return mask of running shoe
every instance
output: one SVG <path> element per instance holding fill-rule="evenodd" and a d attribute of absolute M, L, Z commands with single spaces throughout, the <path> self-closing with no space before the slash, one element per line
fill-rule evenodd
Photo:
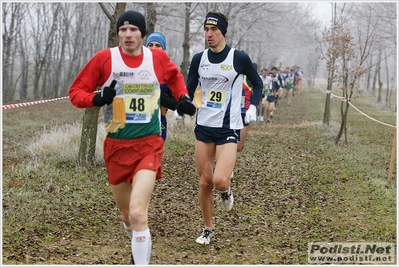
<path fill-rule="evenodd" d="M 200 244 L 209 244 L 210 242 L 210 238 L 214 235 L 214 231 L 210 228 L 209 227 L 205 227 L 200 237 L 197 238 L 196 242 Z"/>
<path fill-rule="evenodd" d="M 233 195 L 231 190 L 230 185 L 227 192 L 225 192 L 221 193 L 222 202 L 222 206 L 225 211 L 230 211 L 232 209 L 234 201 Z"/>
<path fill-rule="evenodd" d="M 260 116 L 259 119 L 260 122 L 264 122 L 264 117 L 262 116 Z"/>

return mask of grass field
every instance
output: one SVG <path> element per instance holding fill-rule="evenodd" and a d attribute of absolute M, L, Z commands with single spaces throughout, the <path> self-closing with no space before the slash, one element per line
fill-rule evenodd
<path fill-rule="evenodd" d="M 251 124 L 244 151 L 238 156 L 232 185 L 235 201 L 233 211 L 227 214 L 221 208 L 219 195 L 215 193 L 215 205 L 214 220 L 217 233 L 208 246 L 202 246 L 194 242 L 201 232 L 203 225 L 197 198 L 198 178 L 195 170 L 193 120 L 187 116 L 183 124 L 174 120 L 172 112 L 168 112 L 169 122 L 169 134 L 166 142 L 163 163 L 164 178 L 157 182 L 150 205 L 149 222 L 153 245 L 150 264 L 307 264 L 308 242 L 397 242 L 396 163 L 392 185 L 386 186 L 394 134 L 391 128 L 377 123 L 350 109 L 348 117 L 348 144 L 334 146 L 333 141 L 339 129 L 339 100 L 333 100 L 333 109 L 330 127 L 326 128 L 322 123 L 325 95 L 322 91 L 313 92 L 303 89 L 300 94 L 295 96 L 289 108 L 286 99 L 280 100 L 272 124 Z M 99 134 L 95 164 L 89 168 L 76 165 L 82 119 L 84 110 L 75 108 L 66 100 L 3 111 L 3 141 L 2 220 L 2 264 L 129 264 L 130 243 L 123 229 L 116 206 L 111 195 L 102 158 L 103 125 L 99 125 Z M 356 107 L 376 119 L 392 125 L 396 124 L 396 112 L 390 109 L 379 107 L 371 97 L 364 95 L 351 101 Z"/>

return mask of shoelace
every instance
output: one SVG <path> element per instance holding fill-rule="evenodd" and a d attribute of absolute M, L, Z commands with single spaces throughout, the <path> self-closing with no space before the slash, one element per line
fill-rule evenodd
<path fill-rule="evenodd" d="M 229 192 L 225 192 L 221 194 L 222 200 L 227 201 L 225 200 L 229 200 L 231 194 L 230 191 Z"/>
<path fill-rule="evenodd" d="M 213 231 L 209 229 L 204 229 L 203 233 L 203 237 L 205 238 L 209 237 L 210 233 L 211 235 Z"/>

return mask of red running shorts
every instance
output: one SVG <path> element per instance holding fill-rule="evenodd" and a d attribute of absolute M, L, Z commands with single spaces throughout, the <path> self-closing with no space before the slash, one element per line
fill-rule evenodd
<path fill-rule="evenodd" d="M 133 178 L 138 171 L 145 169 L 156 171 L 156 178 L 157 180 L 162 178 L 162 168 L 161 166 L 164 149 L 164 141 L 160 135 L 152 135 L 134 139 L 117 139 L 106 136 L 104 143 L 104 158 L 106 167 L 108 174 L 108 182 L 113 185 L 116 185 L 123 182 L 132 183 Z"/>

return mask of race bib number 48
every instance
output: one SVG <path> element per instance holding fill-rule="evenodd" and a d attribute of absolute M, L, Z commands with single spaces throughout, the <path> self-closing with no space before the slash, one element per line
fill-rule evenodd
<path fill-rule="evenodd" d="M 124 100 L 126 115 L 126 122 L 129 123 L 146 123 L 150 121 L 150 96 L 146 95 L 137 95 L 133 96 L 126 96 Z"/>

